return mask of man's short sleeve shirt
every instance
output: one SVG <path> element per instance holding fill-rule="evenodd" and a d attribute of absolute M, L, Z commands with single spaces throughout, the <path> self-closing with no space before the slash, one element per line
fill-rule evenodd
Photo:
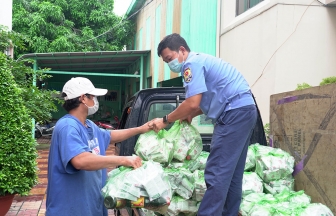
<path fill-rule="evenodd" d="M 202 99 L 200 105 L 200 107 L 204 114 L 215 122 L 220 115 L 225 111 L 248 105 L 255 104 L 250 91 L 250 88 L 246 80 L 238 70 L 228 63 L 219 58 L 207 54 L 201 53 L 190 52 L 182 68 L 182 75 L 184 82 L 184 86 L 186 90 L 186 98 L 188 98 L 198 94 L 202 94 Z"/>

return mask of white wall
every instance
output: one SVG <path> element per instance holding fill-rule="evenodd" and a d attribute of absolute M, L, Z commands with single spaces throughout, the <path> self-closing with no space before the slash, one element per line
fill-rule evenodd
<path fill-rule="evenodd" d="M 1 0 L 0 15 L 0 25 L 3 25 L 8 27 L 10 31 L 12 28 L 12 0 Z"/>
<path fill-rule="evenodd" d="M 295 90 L 298 84 L 305 82 L 316 87 L 325 77 L 336 76 L 336 8 L 330 8 L 322 6 L 318 1 L 306 0 L 266 0 L 235 18 L 235 4 L 236 0 L 224 0 L 221 6 L 221 18 L 220 49 L 219 56 L 236 67 L 241 71 L 251 86 L 258 103 L 264 123 L 268 123 L 269 119 L 270 95 L 282 92 Z"/>
<path fill-rule="evenodd" d="M 9 29 L 7 30 L 12 30 L 12 0 L 1 0 L 0 13 L 0 25 L 6 26 Z M 9 47 L 5 52 L 6 54 L 12 56 L 13 58 L 13 47 Z"/>

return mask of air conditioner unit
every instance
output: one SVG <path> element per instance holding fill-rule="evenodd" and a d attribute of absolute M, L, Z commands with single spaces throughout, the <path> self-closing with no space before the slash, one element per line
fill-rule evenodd
<path fill-rule="evenodd" d="M 321 3 L 327 6 L 336 6 L 336 0 L 319 0 Z"/>

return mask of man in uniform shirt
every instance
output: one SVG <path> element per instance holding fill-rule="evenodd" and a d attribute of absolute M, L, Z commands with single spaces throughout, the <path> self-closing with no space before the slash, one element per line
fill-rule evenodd
<path fill-rule="evenodd" d="M 184 80 L 184 85 L 186 93 L 186 98 L 177 109 L 165 116 L 154 120 L 154 130 L 157 132 L 176 120 L 186 120 L 190 123 L 193 117 L 204 113 L 214 124 L 214 129 L 210 151 L 205 170 L 205 180 L 207 187 L 206 191 L 197 214 L 199 216 L 238 215 L 240 202 L 242 197 L 242 181 L 248 147 L 251 135 L 257 119 L 257 111 L 253 97 L 248 84 L 240 72 L 230 64 L 218 58 L 202 53 L 191 52 L 185 40 L 179 35 L 175 33 L 165 37 L 158 46 L 157 52 L 168 65 L 173 72 L 180 73 Z"/>
<path fill-rule="evenodd" d="M 107 174 L 106 168 L 118 166 L 125 166 L 137 168 L 142 165 L 141 159 L 137 156 L 106 156 L 106 151 L 110 143 L 120 142 L 135 135 L 149 131 L 153 127 L 148 123 L 139 127 L 122 130 L 114 130 L 110 131 L 98 128 L 92 121 L 87 119 L 87 115 L 92 115 L 98 110 L 99 106 L 97 96 L 101 96 L 106 94 L 108 90 L 95 88 L 89 79 L 80 77 L 76 77 L 68 81 L 64 86 L 62 92 L 65 101 L 63 105 L 68 114 L 58 120 L 52 135 L 48 161 L 48 179 L 46 211 L 46 216 L 99 216 L 107 216 L 107 210 L 104 206 L 103 197 L 101 191 L 106 182 Z"/>

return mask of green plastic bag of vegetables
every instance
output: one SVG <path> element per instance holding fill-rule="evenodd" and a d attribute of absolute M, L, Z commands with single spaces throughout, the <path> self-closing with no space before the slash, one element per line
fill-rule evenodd
<path fill-rule="evenodd" d="M 193 160 L 197 158 L 200 154 L 201 153 L 203 148 L 202 141 L 200 134 L 197 129 L 193 126 L 184 121 L 180 122 L 179 120 L 174 122 L 174 124 L 169 130 L 166 137 L 170 140 L 173 140 L 174 146 L 173 158 L 174 158 L 180 161 L 184 161 L 185 159 L 189 160 Z"/>
<path fill-rule="evenodd" d="M 181 167 L 182 168 L 165 168 L 164 170 L 164 174 L 167 178 L 171 186 L 172 191 L 184 198 L 187 199 L 191 198 L 193 192 L 195 187 L 194 182 L 195 182 L 194 178 L 193 173 L 186 169 Z"/>
<path fill-rule="evenodd" d="M 302 211 L 297 215 L 302 216 L 334 216 L 334 215 L 328 207 L 320 203 L 312 203 L 306 206 L 307 207 L 302 208 Z"/>
<path fill-rule="evenodd" d="M 255 167 L 256 162 L 255 149 L 255 145 L 257 144 L 253 144 L 249 146 L 248 149 L 245 165 L 244 171 L 253 171 Z"/>
<path fill-rule="evenodd" d="M 209 155 L 209 152 L 203 151 L 202 151 L 199 156 L 200 157 L 198 157 L 194 160 L 193 160 L 188 163 L 188 167 L 191 172 L 194 172 L 196 170 L 204 170 L 206 165 L 207 160 Z"/>
<path fill-rule="evenodd" d="M 263 191 L 263 186 L 262 179 L 254 172 L 244 172 L 243 178 L 242 191 L 242 195 L 243 197 L 251 193 L 262 193 Z"/>
<path fill-rule="evenodd" d="M 166 167 L 168 168 L 164 168 L 164 174 L 167 178 L 170 184 L 172 192 L 173 194 L 176 191 L 180 184 L 182 180 L 183 176 L 183 175 L 179 170 L 178 168 L 170 168 Z"/>
<path fill-rule="evenodd" d="M 196 215 L 197 211 L 199 207 L 196 201 L 190 200 L 185 199 L 179 196 L 173 196 L 172 199 L 170 206 L 169 205 L 167 214 L 168 216 L 185 215 L 185 214 Z"/>
<path fill-rule="evenodd" d="M 303 190 L 298 191 L 294 191 L 284 190 L 280 193 L 273 196 L 280 202 L 289 202 L 294 204 L 298 206 L 304 206 L 310 204 L 311 200 L 311 198 L 307 195 L 305 194 Z"/>
<path fill-rule="evenodd" d="M 292 174 L 294 167 L 294 161 L 295 163 L 294 157 L 293 157 L 288 153 L 279 149 L 268 147 L 270 149 L 268 149 L 264 147 L 259 147 L 257 151 L 257 155 L 256 168 L 255 172 L 263 179 L 263 181 L 267 183 L 275 180 L 279 180 L 285 178 L 291 174 Z M 267 152 L 263 150 L 271 150 Z"/>
<path fill-rule="evenodd" d="M 247 216 L 250 215 L 250 212 L 254 205 L 260 202 L 266 203 L 264 202 L 271 203 L 276 203 L 277 201 L 271 194 L 259 193 L 250 193 L 243 198 L 242 201 L 240 205 L 240 211 L 243 216 Z"/>
<path fill-rule="evenodd" d="M 258 203 L 256 204 L 252 207 L 252 208 L 249 213 L 249 216 L 273 216 L 274 212 L 274 210 L 271 206 L 263 204 L 264 203 Z"/>
<path fill-rule="evenodd" d="M 195 188 L 193 192 L 192 199 L 198 201 L 198 202 L 202 201 L 203 198 L 207 188 L 206 189 L 206 184 L 204 178 L 204 170 L 195 170 L 193 174 L 195 181 L 194 186 L 195 184 Z"/>
<path fill-rule="evenodd" d="M 173 155 L 173 149 L 174 145 L 172 140 L 169 140 L 165 137 L 167 137 L 167 131 L 163 129 L 164 130 L 161 130 L 157 133 L 153 131 L 150 131 L 146 133 L 140 135 L 136 143 L 135 148 L 135 153 L 141 158 L 146 161 L 153 160 L 151 161 L 157 162 L 162 164 L 166 164 L 171 162 Z"/>
<path fill-rule="evenodd" d="M 280 193 L 285 190 L 292 191 L 294 190 L 294 177 L 291 175 L 290 175 L 286 178 L 285 178 L 278 180 L 271 181 L 268 183 L 264 183 L 264 188 L 265 192 L 275 195 L 274 194 Z"/>

